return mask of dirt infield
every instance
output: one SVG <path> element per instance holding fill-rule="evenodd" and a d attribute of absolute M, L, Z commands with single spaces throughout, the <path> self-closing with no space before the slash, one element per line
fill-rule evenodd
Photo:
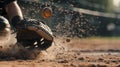
<path fill-rule="evenodd" d="M 119 39 L 115 39 L 101 38 L 85 38 L 87 39 L 71 38 L 57 37 L 56 36 L 55 41 L 51 47 L 45 51 L 31 50 L 31 51 L 23 49 L 20 46 L 18 51 L 15 49 L 12 50 L 14 51 L 9 52 L 9 54 L 2 56 L 1 55 L 0 62 L 0 67 L 120 67 L 120 43 Z M 2 52 L 1 54 L 3 55 Z M 12 55 L 10 54 L 13 53 Z M 15 46 L 14 48 L 16 48 Z"/>

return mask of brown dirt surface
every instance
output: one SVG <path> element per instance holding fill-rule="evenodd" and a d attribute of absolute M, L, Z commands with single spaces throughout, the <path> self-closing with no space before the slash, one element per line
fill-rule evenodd
<path fill-rule="evenodd" d="M 50 48 L 45 51 L 41 51 L 36 49 L 32 50 L 28 50 L 23 48 L 24 47 L 19 47 L 15 45 L 12 45 L 12 47 L 0 52 L 0 67 L 120 67 L 120 39 L 118 38 L 84 38 L 70 38 L 60 37 L 56 37 L 54 42 L 52 46 Z M 11 41 L 13 40 L 14 42 L 13 38 Z"/>

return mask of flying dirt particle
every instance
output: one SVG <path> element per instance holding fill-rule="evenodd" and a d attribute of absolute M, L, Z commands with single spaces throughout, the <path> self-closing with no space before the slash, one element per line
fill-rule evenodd
<path fill-rule="evenodd" d="M 79 60 L 86 60 L 82 57 L 81 57 L 79 58 L 77 59 Z"/>
<path fill-rule="evenodd" d="M 92 62 L 89 60 L 87 60 L 87 62 Z"/>
<path fill-rule="evenodd" d="M 1 49 L 3 47 L 1 46 L 0 46 Z"/>
<path fill-rule="evenodd" d="M 105 61 L 106 64 L 110 64 L 110 62 L 109 61 Z"/>
<path fill-rule="evenodd" d="M 61 42 L 64 43 L 65 43 L 65 41 Z"/>
<path fill-rule="evenodd" d="M 58 61 L 58 63 L 68 63 L 68 60 L 60 60 L 62 61 Z"/>
<path fill-rule="evenodd" d="M 43 62 L 46 60 L 44 59 L 40 60 Z"/>
<path fill-rule="evenodd" d="M 76 56 L 73 58 L 78 58 Z"/>
<path fill-rule="evenodd" d="M 98 63 L 97 67 L 108 67 L 105 65 L 99 65 Z"/>
<path fill-rule="evenodd" d="M 87 67 L 96 67 L 96 65 L 92 64 L 91 64 Z"/>
<path fill-rule="evenodd" d="M 77 55 L 80 55 L 82 53 L 77 53 Z"/>
<path fill-rule="evenodd" d="M 102 58 L 97 59 L 100 61 L 101 61 L 105 60 Z"/>
<path fill-rule="evenodd" d="M 116 60 L 111 60 L 111 62 L 115 63 L 119 62 Z"/>
<path fill-rule="evenodd" d="M 71 40 L 70 39 L 66 39 L 66 42 L 70 42 Z"/>
<path fill-rule="evenodd" d="M 87 55 L 85 58 L 89 59 L 89 57 Z"/>
<path fill-rule="evenodd" d="M 76 65 L 72 64 L 69 65 L 72 67 L 78 67 Z"/>
<path fill-rule="evenodd" d="M 41 60 L 38 60 L 34 62 L 39 63 L 44 62 Z"/>

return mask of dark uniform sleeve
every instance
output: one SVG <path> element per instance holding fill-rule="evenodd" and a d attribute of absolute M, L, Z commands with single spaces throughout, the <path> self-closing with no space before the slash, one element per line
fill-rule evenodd
<path fill-rule="evenodd" d="M 5 2 L 5 6 L 14 1 L 17 1 L 15 0 L 5 0 L 4 4 Z"/>
<path fill-rule="evenodd" d="M 17 0 L 1 0 L 3 1 L 0 0 L 0 7 L 1 11 L 0 9 L 0 15 L 6 15 L 7 14 L 5 10 L 6 5 L 10 4 L 12 2 Z"/>

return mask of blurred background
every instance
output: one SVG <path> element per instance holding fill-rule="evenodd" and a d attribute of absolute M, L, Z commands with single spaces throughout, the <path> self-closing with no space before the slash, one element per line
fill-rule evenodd
<path fill-rule="evenodd" d="M 50 27 L 56 36 L 58 35 L 60 36 L 64 36 L 62 35 L 69 37 L 80 37 L 78 38 L 84 37 L 99 36 L 114 37 L 112 36 L 116 37 L 120 36 L 120 0 L 18 0 L 18 2 L 22 10 L 24 17 L 35 19 L 46 22 L 47 25 L 50 26 Z M 44 18 L 41 16 L 41 12 L 43 8 L 48 7 L 52 9 L 52 17 L 48 18 Z"/>

